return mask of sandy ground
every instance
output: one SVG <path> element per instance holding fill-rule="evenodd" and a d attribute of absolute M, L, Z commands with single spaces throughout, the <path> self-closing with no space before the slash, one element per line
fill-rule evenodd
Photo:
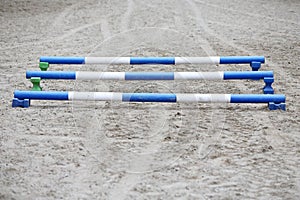
<path fill-rule="evenodd" d="M 1 85 L 0 128 L 0 199 L 235 199 L 300 199 L 299 167 L 300 163 L 299 86 L 300 70 L 299 64 L 300 50 L 300 2 L 296 0 L 276 0 L 272 1 L 256 0 L 247 1 L 197 0 L 176 1 L 104 0 L 100 1 L 20 0 L 16 1 L 0 0 L 0 79 Z M 15 89 L 29 90 L 32 84 L 24 78 L 26 69 L 38 70 L 38 58 L 42 55 L 75 56 L 171 56 L 264 55 L 268 60 L 261 70 L 275 70 L 275 92 L 287 95 L 287 111 L 269 111 L 266 105 L 210 104 L 174 104 L 95 102 L 56 102 L 34 101 L 29 109 L 11 108 L 11 100 Z M 243 93 L 261 93 L 262 81 L 231 81 L 225 82 L 203 81 L 155 82 L 76 81 L 54 81 L 42 82 L 44 90 L 59 90 L 132 92 Z M 200 71 L 251 70 L 247 65 L 212 66 L 208 65 L 156 66 L 113 66 L 109 65 L 73 66 L 51 65 L 51 70 L 136 71 Z"/>

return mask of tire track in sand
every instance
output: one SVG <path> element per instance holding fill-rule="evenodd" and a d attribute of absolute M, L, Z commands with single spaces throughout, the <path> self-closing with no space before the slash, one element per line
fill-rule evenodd
<path fill-rule="evenodd" d="M 256 18 L 268 19 L 274 21 L 280 22 L 286 24 L 284 23 L 298 24 L 298 22 L 290 20 L 283 19 L 271 17 L 266 15 L 257 14 L 252 12 L 253 13 L 249 13 L 243 12 L 242 11 L 230 8 L 225 8 L 227 7 L 222 6 L 222 4 L 217 5 L 215 4 L 210 3 L 199 0 L 194 2 L 198 3 L 202 3 L 201 4 L 209 6 L 215 8 L 221 9 L 229 12 L 241 14 L 239 15 L 245 15 Z M 298 16 L 299 16 L 296 12 L 295 14 Z"/>
<path fill-rule="evenodd" d="M 133 10 L 135 6 L 135 2 L 134 4 L 133 0 L 127 0 L 127 9 L 122 19 L 121 24 L 121 31 L 124 31 L 130 29 L 130 24 L 129 26 L 130 20 L 130 18 Z"/>
<path fill-rule="evenodd" d="M 193 145 L 198 146 L 198 151 L 199 157 L 200 159 L 204 159 L 215 150 L 211 148 L 216 144 L 219 143 L 219 142 L 225 122 L 226 116 L 222 109 L 214 109 L 212 113 L 211 114 L 210 126 L 208 127 L 207 132 L 215 136 L 208 138 L 206 138 L 206 142 L 203 144 L 196 143 Z M 185 7 L 186 8 L 182 10 L 189 10 L 193 13 L 196 25 L 196 28 L 200 30 L 207 30 L 203 26 L 204 22 L 196 6 L 192 1 L 188 0 L 185 1 L 189 4 L 183 3 L 181 4 L 181 8 Z M 209 56 L 219 56 L 217 55 L 216 55 L 216 51 L 212 48 L 209 42 L 205 37 L 201 37 L 201 35 L 197 36 L 197 38 L 199 42 L 200 41 L 202 46 L 201 46 L 207 54 Z M 219 104 L 210 104 L 212 105 L 216 105 L 217 108 Z"/>
<path fill-rule="evenodd" d="M 161 147 L 161 141 L 163 141 L 164 134 L 160 134 L 168 131 L 170 125 L 169 124 L 165 116 L 166 115 L 161 115 L 161 112 L 155 111 L 158 112 L 157 121 L 164 121 L 166 122 L 163 127 L 159 127 L 160 123 L 154 123 L 154 126 L 151 126 L 151 130 L 160 130 L 160 132 L 149 138 L 143 138 L 148 140 L 148 144 L 143 147 L 143 151 L 140 153 L 135 155 L 135 157 L 130 159 L 130 169 L 124 173 L 124 175 L 120 181 L 115 185 L 109 193 L 109 199 L 125 199 L 130 191 L 142 180 L 142 176 L 146 173 L 151 172 L 158 169 L 152 169 L 151 166 L 155 165 L 155 152 L 159 151 Z"/>
<path fill-rule="evenodd" d="M 108 27 L 105 18 L 102 19 L 102 20 L 95 22 L 87 24 L 68 30 L 67 29 L 67 33 L 64 33 L 56 37 L 52 37 L 49 39 L 41 40 L 43 41 L 30 42 L 23 44 L 1 48 L 0 50 L 7 50 L 14 49 L 22 47 L 31 46 L 35 46 L 47 43 L 51 43 L 51 42 L 65 39 L 75 34 L 76 33 L 86 29 L 93 26 L 101 24 L 101 26 L 104 30 L 103 35 L 106 39 L 110 34 L 107 30 L 109 30 L 105 27 Z M 85 3 L 79 2 L 73 5 L 72 5 L 64 10 L 58 17 L 54 19 L 54 22 L 49 26 L 51 27 L 47 29 L 50 29 L 54 27 L 57 29 L 60 27 L 64 27 L 64 25 L 60 22 L 76 8 L 80 7 L 81 5 Z"/>
<path fill-rule="evenodd" d="M 151 137 L 151 141 L 148 145 L 143 148 L 143 152 L 130 161 L 131 167 L 135 169 L 139 169 L 140 173 L 136 173 L 133 171 L 126 171 L 124 175 L 119 182 L 115 184 L 113 188 L 108 192 L 109 199 L 125 199 L 131 189 L 135 187 L 140 181 L 144 173 L 150 170 L 150 166 L 154 163 L 154 155 L 151 153 L 160 149 L 161 147 L 160 143 L 161 143 L 163 135 L 161 134 L 156 134 L 155 136 Z M 127 0 L 127 10 L 124 15 L 121 21 L 121 32 L 126 31 L 130 29 L 130 18 L 135 6 L 134 0 Z M 168 124 L 164 125 L 162 130 L 160 126 L 159 127 L 160 123 L 153 125 L 159 125 L 156 127 L 150 127 L 154 130 L 160 130 L 164 132 L 168 130 Z M 160 115 L 161 118 L 160 121 L 167 121 L 167 117 L 164 115 Z"/>
<path fill-rule="evenodd" d="M 151 166 L 155 165 L 155 160 L 156 156 L 153 152 L 159 151 L 162 147 L 162 143 L 164 135 L 163 133 L 167 132 L 169 128 L 169 119 L 164 115 L 161 114 L 157 116 L 157 121 L 165 121 L 166 123 L 162 128 L 159 123 L 151 124 L 151 130 L 160 130 L 160 133 L 158 133 L 154 136 L 150 138 L 148 145 L 144 146 L 142 152 L 133 159 L 130 160 L 130 166 L 135 169 L 139 169 L 139 172 L 130 171 L 126 171 L 123 176 L 114 186 L 108 193 L 109 196 L 108 199 L 126 199 L 130 191 L 141 181 L 144 174 L 154 170 L 156 170 L 151 168 Z M 128 4 L 127 11 L 124 15 L 124 17 L 122 21 L 121 30 L 124 31 L 128 30 L 131 14 L 133 10 L 134 3 L 132 0 L 128 0 Z M 210 46 L 207 41 L 203 41 L 207 53 L 211 55 L 214 51 L 210 48 Z M 177 26 L 185 27 L 184 20 L 177 19 L 181 17 L 176 16 L 174 20 L 177 23 L 181 23 Z"/>
<path fill-rule="evenodd" d="M 265 128 L 263 126 L 259 131 L 263 133 L 266 140 L 270 145 L 276 149 L 281 149 L 284 145 L 285 144 L 289 142 L 289 139 L 282 135 L 281 126 L 281 124 L 277 124 L 273 123 L 273 122 L 269 116 L 262 115 L 262 116 L 259 115 L 253 119 L 256 120 L 252 123 L 260 124 L 263 120 L 269 127 L 273 127 L 271 131 L 273 132 L 261 130 Z M 190 4 L 190 8 L 194 10 L 195 15 L 198 20 L 198 25 L 203 28 L 206 33 L 217 39 L 226 46 L 229 46 L 240 51 L 249 55 L 255 55 L 255 53 L 244 48 L 239 45 L 236 44 L 227 40 L 223 37 L 211 30 L 208 26 L 202 19 L 200 14 L 201 12 L 196 4 L 191 0 L 186 1 Z M 271 65 L 274 70 L 275 71 L 279 74 L 280 74 L 282 79 L 284 80 L 286 75 L 283 69 L 279 67 L 278 66 L 277 64 L 270 61 L 267 61 L 268 64 Z M 241 84 L 241 88 L 246 92 L 249 88 L 244 85 Z M 296 176 L 300 178 L 300 175 L 299 170 L 295 170 Z M 252 16 L 254 17 L 261 18 L 261 16 Z M 299 180 L 297 184 L 299 189 Z M 221 8 L 222 5 L 218 6 Z"/>
<path fill-rule="evenodd" d="M 100 25 L 101 23 L 101 32 L 104 38 L 104 39 L 103 41 L 111 37 L 111 31 L 110 31 L 108 22 L 106 18 L 104 17 L 102 17 L 100 23 L 101 21 Z"/>
<path fill-rule="evenodd" d="M 229 46 L 240 51 L 245 53 L 249 55 L 253 55 L 256 54 L 242 47 L 241 46 L 227 40 L 223 37 L 211 30 L 208 26 L 202 19 L 200 12 L 201 14 L 201 12 L 198 7 L 194 2 L 193 0 L 186 0 L 190 6 L 188 7 L 190 8 L 194 11 L 195 15 L 198 20 L 198 25 L 203 28 L 206 33 L 217 39 L 226 46 Z M 272 123 L 272 122 L 269 117 L 266 117 L 262 119 L 267 123 L 265 124 L 272 124 L 272 126 L 277 127 L 272 134 L 272 136 L 269 132 L 266 137 L 267 141 L 271 144 L 274 145 L 275 148 L 281 146 L 281 144 L 283 144 L 288 140 L 281 136 L 281 131 L 279 131 L 279 128 L 277 124 Z M 285 74 L 284 70 L 282 68 L 276 67 L 277 65 L 276 64 L 269 61 L 268 62 L 271 66 L 277 68 L 273 70 L 277 71 L 280 74 Z M 246 92 L 248 88 L 245 85 L 241 85 L 242 89 Z M 259 118 L 255 118 L 256 121 L 257 119 L 257 123 L 259 123 L 261 119 Z M 221 4 L 218 8 L 223 8 Z M 257 16 L 255 17 L 259 17 L 261 16 Z"/>

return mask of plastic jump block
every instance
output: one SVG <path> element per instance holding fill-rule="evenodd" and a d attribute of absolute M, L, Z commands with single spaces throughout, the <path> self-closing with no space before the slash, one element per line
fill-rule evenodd
<path fill-rule="evenodd" d="M 49 67 L 49 63 L 47 62 L 40 62 L 39 65 L 41 71 L 47 71 Z"/>
<path fill-rule="evenodd" d="M 30 80 L 31 81 L 33 85 L 32 90 L 35 91 L 42 91 L 42 87 L 40 86 L 41 78 L 39 77 L 31 77 Z"/>
<path fill-rule="evenodd" d="M 28 108 L 30 105 L 30 100 L 28 99 L 23 99 L 13 98 L 12 105 L 12 107 L 17 107 Z"/>

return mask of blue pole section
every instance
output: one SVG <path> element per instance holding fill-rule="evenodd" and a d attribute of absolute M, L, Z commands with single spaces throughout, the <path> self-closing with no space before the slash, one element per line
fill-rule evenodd
<path fill-rule="evenodd" d="M 174 80 L 174 72 L 126 72 L 125 75 L 125 80 Z"/>
<path fill-rule="evenodd" d="M 46 62 L 50 64 L 85 64 L 85 57 L 57 57 L 53 56 L 47 57 L 48 56 L 43 56 L 41 57 L 40 58 L 40 62 Z"/>
<path fill-rule="evenodd" d="M 159 64 L 170 65 L 174 65 L 175 63 L 175 57 L 131 57 L 130 60 L 130 64 L 134 65 L 135 64 Z"/>
<path fill-rule="evenodd" d="M 231 98 L 230 103 L 268 103 L 272 102 L 277 103 L 284 103 L 285 101 L 285 95 L 278 95 L 268 94 L 264 95 L 246 94 L 231 94 Z"/>
<path fill-rule="evenodd" d="M 14 98 L 23 99 L 29 99 L 46 100 L 68 100 L 68 92 L 54 92 L 46 91 L 48 92 L 38 91 L 21 91 L 17 90 L 15 91 L 14 92 Z"/>
<path fill-rule="evenodd" d="M 262 79 L 266 77 L 272 77 L 274 76 L 273 71 L 225 71 L 224 74 L 224 80 L 231 79 L 253 79 L 257 80 L 258 79 Z"/>
<path fill-rule="evenodd" d="M 42 79 L 74 79 L 75 81 L 76 77 L 76 72 L 68 71 L 26 71 L 26 78 L 29 79 L 33 77 L 40 77 Z"/>
<path fill-rule="evenodd" d="M 122 94 L 122 101 L 127 102 L 176 102 L 176 95 L 174 94 L 153 93 L 152 93 L 126 93 Z"/>
<path fill-rule="evenodd" d="M 265 63 L 265 57 L 263 56 L 229 56 L 227 57 L 220 57 L 220 64 L 243 64 L 247 63 L 256 62 Z"/>

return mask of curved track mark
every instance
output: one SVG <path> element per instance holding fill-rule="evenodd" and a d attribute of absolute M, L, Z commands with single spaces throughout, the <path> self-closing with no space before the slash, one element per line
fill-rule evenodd
<path fill-rule="evenodd" d="M 130 17 L 133 10 L 134 4 L 133 0 L 129 0 L 126 2 L 128 2 L 127 6 L 127 10 L 124 15 L 121 22 L 121 29 L 120 27 L 121 31 L 123 31 L 129 29 L 130 25 L 129 26 L 130 21 Z"/>
<path fill-rule="evenodd" d="M 251 17 L 261 18 L 266 19 L 273 20 L 283 23 L 287 23 L 298 24 L 298 22 L 289 20 L 276 18 L 258 14 L 246 12 L 242 12 L 242 11 L 230 8 L 225 8 L 227 7 L 222 6 L 222 4 L 219 5 L 213 4 L 199 0 L 200 1 L 194 1 L 198 3 L 199 3 L 212 7 L 224 10 L 228 12 L 237 13 L 243 15 L 247 15 Z"/>

